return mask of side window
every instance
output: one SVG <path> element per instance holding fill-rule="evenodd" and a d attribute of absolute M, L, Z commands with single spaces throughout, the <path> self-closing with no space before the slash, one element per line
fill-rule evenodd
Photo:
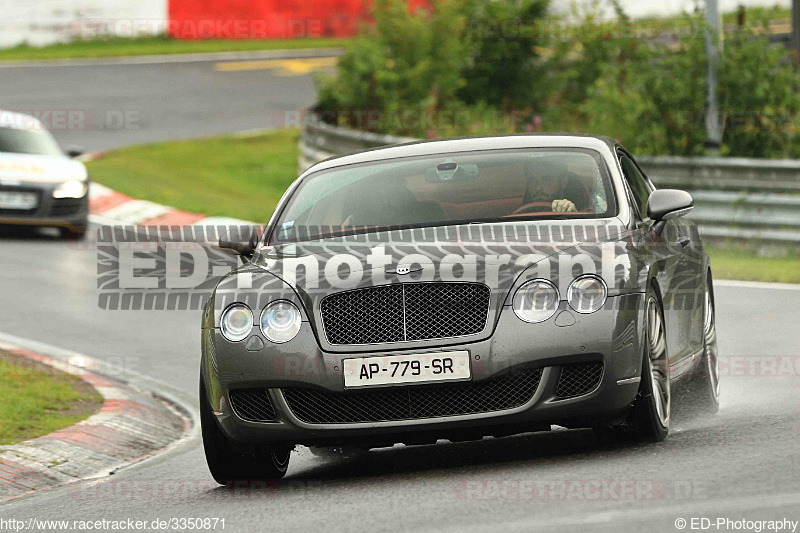
<path fill-rule="evenodd" d="M 620 161 L 621 167 L 629 187 L 633 195 L 633 199 L 637 206 L 642 218 L 646 218 L 647 208 L 647 201 L 651 192 L 651 189 L 646 179 L 639 170 L 630 158 L 624 155 L 620 155 Z"/>

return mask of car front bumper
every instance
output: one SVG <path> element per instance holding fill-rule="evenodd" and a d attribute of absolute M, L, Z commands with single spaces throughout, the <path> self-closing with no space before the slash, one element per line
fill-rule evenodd
<path fill-rule="evenodd" d="M 589 315 L 572 314 L 576 322 L 569 326 L 556 326 L 553 318 L 538 325 L 520 322 L 510 309 L 503 309 L 492 337 L 483 341 L 439 346 L 428 351 L 468 350 L 470 354 L 472 382 L 479 383 L 516 370 L 541 368 L 541 377 L 533 395 L 527 402 L 509 409 L 442 417 L 348 423 L 310 423 L 302 421 L 289 406 L 282 390 L 295 387 L 345 394 L 341 362 L 351 354 L 321 352 L 309 323 L 303 323 L 300 334 L 291 342 L 276 346 L 264 340 L 265 349 L 248 353 L 243 343 L 230 343 L 215 329 L 204 329 L 203 375 L 209 401 L 224 432 L 234 441 L 242 444 L 276 442 L 322 445 L 350 444 L 368 447 L 404 443 L 432 442 L 439 438 L 455 438 L 510 434 L 546 428 L 551 424 L 573 427 L 586 427 L 624 414 L 638 392 L 642 350 L 640 340 L 642 295 L 637 293 L 609 298 L 603 310 Z M 558 396 L 557 389 L 562 367 L 588 362 L 602 362 L 603 372 L 598 385 L 588 393 L 564 399 Z M 276 422 L 251 422 L 238 417 L 231 405 L 230 390 L 266 389 L 276 414 Z M 416 353 L 420 350 L 376 351 L 373 355 Z M 394 387 L 418 387 L 423 385 L 395 385 Z M 561 311 L 568 311 L 563 301 Z"/>
<path fill-rule="evenodd" d="M 18 186 L 0 186 L 0 190 L 12 192 L 28 192 L 36 194 L 39 199 L 37 207 L 29 210 L 16 210 L 0 209 L 0 224 L 26 226 L 42 226 L 57 227 L 77 232 L 85 230 L 88 224 L 89 206 L 89 197 L 88 192 L 83 198 L 67 198 L 59 199 L 53 198 L 53 192 L 60 183 L 31 185 L 22 183 Z"/>

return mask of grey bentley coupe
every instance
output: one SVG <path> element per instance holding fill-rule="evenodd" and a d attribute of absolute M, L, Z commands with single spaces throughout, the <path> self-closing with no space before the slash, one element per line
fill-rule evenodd
<path fill-rule="evenodd" d="M 711 269 L 695 224 L 685 216 L 694 204 L 688 192 L 656 189 L 626 149 L 606 137 L 550 134 L 497 136 L 410 143 L 330 159 L 310 167 L 287 190 L 266 227 L 232 232 L 220 240 L 220 247 L 241 255 L 243 265 L 219 281 L 203 313 L 200 394 L 202 431 L 207 463 L 217 482 L 244 479 L 276 479 L 284 475 L 296 444 L 317 448 L 351 446 L 363 448 L 504 436 L 559 427 L 593 428 L 599 437 L 659 441 L 667 437 L 674 398 L 702 413 L 715 413 L 720 403 Z"/>

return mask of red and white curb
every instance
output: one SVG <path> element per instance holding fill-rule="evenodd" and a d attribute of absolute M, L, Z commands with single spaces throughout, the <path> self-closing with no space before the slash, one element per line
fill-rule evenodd
<path fill-rule="evenodd" d="M 250 225 L 252 222 L 226 217 L 209 217 L 205 215 L 186 211 L 144 200 L 133 198 L 96 183 L 91 183 L 89 192 L 90 214 L 90 220 L 95 223 L 105 225 L 170 226 L 200 225 L 214 226 Z"/>
<path fill-rule="evenodd" d="M 48 365 L 61 371 L 76 375 L 93 386 L 105 398 L 100 411 L 80 423 L 22 443 L 0 447 L 0 501 L 12 499 L 76 481 L 105 476 L 121 468 L 144 460 L 170 448 L 194 432 L 193 413 L 173 400 L 135 385 L 127 379 L 123 382 L 109 375 L 109 366 L 88 356 L 65 352 L 52 356 L 33 351 L 8 341 L 11 336 L 0 334 L 0 348 L 17 355 Z"/>

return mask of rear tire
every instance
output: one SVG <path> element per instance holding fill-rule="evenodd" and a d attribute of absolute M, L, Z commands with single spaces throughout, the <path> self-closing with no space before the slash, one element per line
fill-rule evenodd
<path fill-rule="evenodd" d="M 705 291 L 703 322 L 703 332 L 704 338 L 702 358 L 693 374 L 686 382 L 685 408 L 693 414 L 708 416 L 716 414 L 719 410 L 720 389 L 716 331 L 715 322 L 715 306 L 711 273 L 709 271 Z"/>
<path fill-rule="evenodd" d="M 286 474 L 292 449 L 290 446 L 270 445 L 257 447 L 248 453 L 242 453 L 236 449 L 222 431 L 213 413 L 207 398 L 205 386 L 201 377 L 199 390 L 200 394 L 200 403 L 201 425 L 205 455 L 210 472 L 217 483 L 224 485 L 243 480 L 279 480 Z"/>

